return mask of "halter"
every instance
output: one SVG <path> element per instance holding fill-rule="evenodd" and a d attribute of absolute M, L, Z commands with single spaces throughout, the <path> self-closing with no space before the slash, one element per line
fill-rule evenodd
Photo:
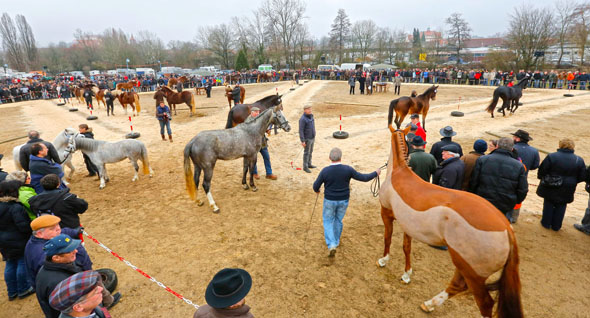
<path fill-rule="evenodd" d="M 278 113 L 273 113 L 273 118 L 275 118 L 278 122 L 280 130 L 281 129 L 285 130 L 289 123 L 284 116 L 284 115 L 279 117 L 277 114 Z M 281 119 L 281 118 L 285 120 L 284 121 L 282 120 Z M 281 113 L 282 115 L 282 112 Z"/>

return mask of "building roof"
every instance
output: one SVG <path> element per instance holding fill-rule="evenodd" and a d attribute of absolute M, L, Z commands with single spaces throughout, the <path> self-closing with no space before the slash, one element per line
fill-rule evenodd
<path fill-rule="evenodd" d="M 473 38 L 464 42 L 465 46 L 463 47 L 468 48 L 493 47 L 504 47 L 504 40 L 505 39 L 496 37 L 494 38 Z"/>

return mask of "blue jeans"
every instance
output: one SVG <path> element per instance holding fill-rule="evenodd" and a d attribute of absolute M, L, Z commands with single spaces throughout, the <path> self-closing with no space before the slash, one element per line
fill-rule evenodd
<path fill-rule="evenodd" d="M 267 177 L 268 175 L 272 175 L 272 171 L 269 153 L 267 147 L 263 147 L 265 148 L 261 148 L 260 152 L 263 158 L 266 173 Z M 258 174 L 257 169 L 257 165 L 254 166 L 253 174 Z"/>
<path fill-rule="evenodd" d="M 8 296 L 15 296 L 24 294 L 31 286 L 29 282 L 26 270 L 25 261 L 24 256 L 18 259 L 11 259 L 6 261 L 5 269 L 4 274 L 5 281 L 7 286 Z"/>
<path fill-rule="evenodd" d="M 165 126 L 169 137 L 172 133 L 170 125 L 170 121 L 159 120 L 160 128 L 160 134 L 163 135 L 164 135 L 164 128 Z"/>
<path fill-rule="evenodd" d="M 323 206 L 323 223 L 325 240 L 328 248 L 334 248 L 339 246 L 341 233 L 343 228 L 342 220 L 345 215 L 348 206 L 349 200 L 345 200 L 335 201 L 324 199 Z"/>

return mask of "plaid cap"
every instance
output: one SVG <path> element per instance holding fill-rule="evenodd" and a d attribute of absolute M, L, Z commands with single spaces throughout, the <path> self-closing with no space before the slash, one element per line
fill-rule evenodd
<path fill-rule="evenodd" d="M 52 307 L 60 312 L 66 310 L 77 302 L 83 296 L 87 294 L 94 289 L 99 281 L 100 275 L 98 272 L 90 270 L 75 274 L 64 280 L 57 285 L 49 297 L 49 302 Z"/>

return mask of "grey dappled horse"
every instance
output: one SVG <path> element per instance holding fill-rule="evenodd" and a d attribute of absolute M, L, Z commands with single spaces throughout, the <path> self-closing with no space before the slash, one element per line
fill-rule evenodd
<path fill-rule="evenodd" d="M 138 177 L 139 166 L 136 160 L 142 160 L 143 173 L 153 177 L 153 172 L 149 164 L 147 149 L 141 141 L 134 139 L 127 139 L 115 142 L 109 142 L 79 137 L 71 135 L 67 146 L 64 152 L 64 156 L 68 157 L 77 150 L 80 150 L 89 157 L 92 162 L 98 169 L 100 180 L 100 189 L 105 188 L 105 181 L 108 182 L 110 178 L 107 173 L 105 163 L 114 163 L 119 162 L 127 158 L 132 162 L 135 174 L 131 181 L 136 181 Z"/>
<path fill-rule="evenodd" d="M 257 191 L 253 178 L 253 169 L 257 159 L 257 155 L 261 148 L 264 134 L 271 122 L 286 131 L 288 123 L 281 111 L 279 105 L 264 111 L 255 118 L 250 118 L 245 122 L 229 129 L 203 131 L 197 134 L 186 146 L 184 150 L 184 171 L 187 190 L 191 198 L 200 206 L 203 202 L 197 199 L 197 192 L 201 171 L 204 171 L 203 186 L 213 212 L 220 212 L 210 192 L 211 181 L 215 164 L 218 159 L 225 160 L 231 160 L 244 157 L 242 184 L 245 191 L 250 188 L 246 182 L 246 173 L 250 170 L 250 186 L 253 191 Z M 193 175 L 190 163 L 191 159 L 195 170 Z"/>
<path fill-rule="evenodd" d="M 63 152 L 66 147 L 68 143 L 68 136 L 73 135 L 83 137 L 83 135 L 80 135 L 78 131 L 73 128 L 67 128 L 63 131 L 62 131 L 57 135 L 52 143 L 56 149 L 62 161 L 62 167 L 67 166 L 70 171 L 66 178 L 70 181 L 75 171 L 75 168 L 71 161 L 71 157 L 69 155 L 64 162 Z M 20 150 L 24 144 L 13 147 L 13 158 L 15 167 L 17 171 L 23 170 L 20 163 Z M 68 185 L 68 183 L 63 179 L 64 184 Z"/>

